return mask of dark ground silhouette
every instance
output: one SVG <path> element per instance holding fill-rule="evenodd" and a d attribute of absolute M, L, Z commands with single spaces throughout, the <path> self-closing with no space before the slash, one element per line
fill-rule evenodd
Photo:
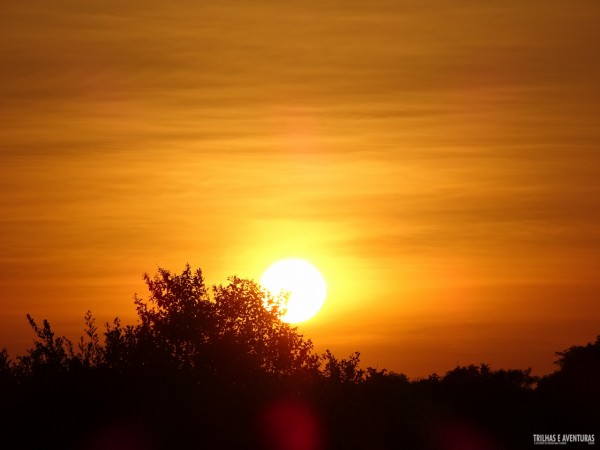
<path fill-rule="evenodd" d="M 457 367 L 442 376 L 434 374 L 425 379 L 409 380 L 405 375 L 372 368 L 360 369 L 359 352 L 339 360 L 328 350 L 322 356 L 314 353 L 312 343 L 279 319 L 278 300 L 273 298 L 265 308 L 263 292 L 255 282 L 232 277 L 227 285 L 207 290 L 201 272 L 187 266 L 179 275 L 160 268 L 155 277 L 144 276 L 150 292 L 149 299 L 135 298 L 139 323 L 125 326 L 117 319 L 99 332 L 91 313 L 85 314 L 86 332 L 76 344 L 54 334 L 47 320 L 40 325 L 27 315 L 36 337 L 33 347 L 13 361 L 4 349 L 0 354 L 0 391 L 2 396 L 0 448 L 120 449 L 233 449 L 314 450 L 338 449 L 487 450 L 532 448 L 535 433 L 547 442 L 554 435 L 567 433 L 598 437 L 600 418 L 600 335 L 595 342 L 558 353 L 557 371 L 541 378 L 532 376 L 529 370 L 493 370 L 485 364 Z M 567 448 L 583 447 L 590 444 L 568 443 Z"/>

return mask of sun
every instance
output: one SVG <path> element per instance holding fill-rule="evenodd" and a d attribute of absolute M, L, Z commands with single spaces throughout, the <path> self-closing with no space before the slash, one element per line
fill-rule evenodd
<path fill-rule="evenodd" d="M 265 288 L 276 298 L 283 292 L 289 295 L 285 308 L 286 312 L 280 319 L 288 323 L 298 323 L 310 319 L 320 310 L 324 303 L 327 291 L 325 281 L 322 275 L 313 265 L 302 259 L 284 259 L 273 264 L 262 274 L 261 285 Z"/>

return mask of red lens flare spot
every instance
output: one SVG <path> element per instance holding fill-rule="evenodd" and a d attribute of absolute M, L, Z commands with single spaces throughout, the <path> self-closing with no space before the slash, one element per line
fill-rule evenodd
<path fill-rule="evenodd" d="M 261 416 L 260 425 L 264 442 L 269 450 L 318 450 L 322 449 L 322 435 L 318 418 L 314 412 L 309 406 L 299 402 L 293 401 L 279 401 L 268 406 Z"/>

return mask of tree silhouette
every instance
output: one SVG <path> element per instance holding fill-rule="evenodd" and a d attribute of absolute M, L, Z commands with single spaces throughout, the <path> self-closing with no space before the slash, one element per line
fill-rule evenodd
<path fill-rule="evenodd" d="M 117 317 L 100 332 L 90 311 L 85 314 L 83 336 L 75 343 L 54 333 L 46 319 L 41 326 L 28 314 L 27 319 L 35 335 L 33 347 L 13 361 L 5 349 L 0 351 L 0 393 L 4 402 L 0 412 L 1 448 L 62 448 L 79 449 L 116 448 L 118 442 L 131 448 L 290 449 L 309 450 L 383 448 L 405 448 L 426 450 L 463 448 L 512 449 L 529 448 L 532 432 L 592 432 L 599 419 L 588 406 L 600 402 L 600 335 L 595 342 L 558 352 L 557 371 L 540 379 L 531 375 L 531 370 L 494 370 L 487 364 L 459 366 L 438 377 L 437 373 L 423 379 L 410 380 L 405 375 L 369 367 L 361 369 L 359 351 L 339 360 L 329 349 L 319 356 L 297 329 L 280 320 L 282 298 L 274 298 L 254 281 L 231 277 L 226 284 L 207 288 L 201 270 L 186 265 L 181 274 L 160 268 L 154 276 L 144 274 L 148 297 L 133 296 L 139 321 L 125 325 Z M 299 427 L 280 417 L 298 417 Z"/>
<path fill-rule="evenodd" d="M 588 426 L 596 427 L 600 422 L 600 414 L 596 408 L 589 408 L 594 404 L 600 404 L 600 335 L 594 342 L 581 346 L 573 346 L 563 351 L 556 353 L 559 358 L 554 362 L 558 367 L 557 371 L 540 379 L 538 392 L 540 399 L 545 405 L 544 416 L 548 422 L 566 424 L 577 429 Z"/>
<path fill-rule="evenodd" d="M 151 294 L 146 302 L 137 295 L 134 300 L 141 323 L 129 332 L 137 337 L 133 341 L 140 347 L 146 346 L 163 363 L 167 361 L 179 370 L 208 373 L 223 376 L 234 371 L 246 377 L 259 373 L 281 376 L 314 371 L 318 368 L 318 356 L 312 354 L 313 346 L 311 340 L 305 340 L 294 328 L 280 320 L 279 302 L 254 282 L 236 277 L 230 278 L 228 284 L 213 287 L 212 297 L 206 287 L 200 268 L 193 273 L 188 264 L 180 275 L 173 274 L 162 268 L 153 278 L 146 274 L 144 278 Z M 114 340 L 124 339 L 128 335 L 116 323 L 112 330 Z M 123 348 L 131 347 L 120 343 Z"/>
<path fill-rule="evenodd" d="M 591 387 L 591 385 L 598 386 L 600 378 L 600 334 L 593 343 L 589 343 L 584 346 L 573 346 L 566 350 L 561 352 L 557 352 L 559 359 L 555 362 L 559 367 L 559 371 L 553 376 L 569 379 L 573 387 Z"/>

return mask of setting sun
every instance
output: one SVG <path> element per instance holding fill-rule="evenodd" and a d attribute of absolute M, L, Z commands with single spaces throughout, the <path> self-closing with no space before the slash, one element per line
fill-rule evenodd
<path fill-rule="evenodd" d="M 272 264 L 264 273 L 261 279 L 261 283 L 275 298 L 283 292 L 289 295 L 282 320 L 289 323 L 298 323 L 309 319 L 315 315 L 322 307 L 326 297 L 326 283 L 320 272 L 311 264 L 304 260 L 298 259 L 285 259 Z"/>

